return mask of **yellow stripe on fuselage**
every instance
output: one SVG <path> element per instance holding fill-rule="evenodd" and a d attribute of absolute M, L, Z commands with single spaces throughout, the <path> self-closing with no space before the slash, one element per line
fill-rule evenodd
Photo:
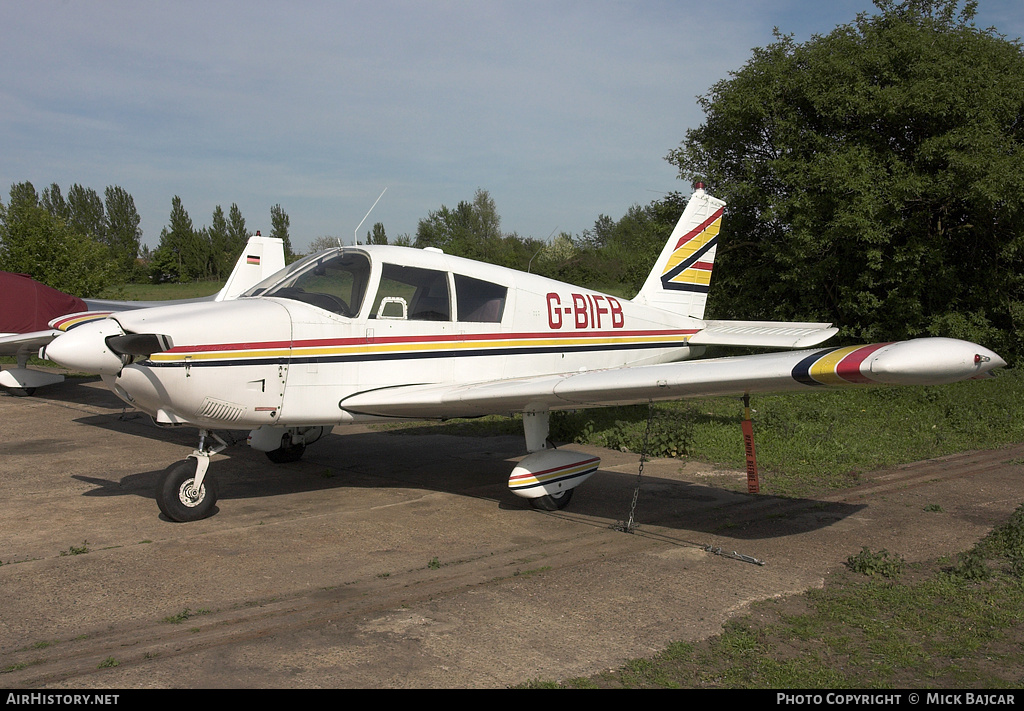
<path fill-rule="evenodd" d="M 471 350 L 493 351 L 497 353 L 510 348 L 535 347 L 569 347 L 585 345 L 611 346 L 625 344 L 647 345 L 688 341 L 692 334 L 662 334 L 653 336 L 589 337 L 542 339 L 514 339 L 487 341 L 472 340 L 431 342 L 373 343 L 342 345 L 282 347 L 269 349 L 167 352 L 151 355 L 150 360 L 157 363 L 171 363 L 185 360 L 206 361 L 295 357 L 394 354 L 422 352 L 452 351 L 453 355 L 460 351 Z"/>

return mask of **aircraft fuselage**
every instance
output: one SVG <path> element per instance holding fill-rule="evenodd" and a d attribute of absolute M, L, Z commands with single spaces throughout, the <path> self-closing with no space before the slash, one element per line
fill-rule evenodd
<path fill-rule="evenodd" d="M 686 344 L 703 322 L 548 279 L 429 251 L 395 247 L 366 246 L 334 250 L 309 258 L 251 296 L 227 303 L 172 306 L 126 312 L 113 316 L 123 333 L 167 335 L 173 347 L 103 374 L 118 396 L 164 423 L 187 423 L 207 428 L 246 429 L 269 425 L 297 426 L 341 424 L 370 418 L 344 408 L 345 399 L 357 393 L 410 384 L 454 384 L 674 361 L 702 352 Z"/>

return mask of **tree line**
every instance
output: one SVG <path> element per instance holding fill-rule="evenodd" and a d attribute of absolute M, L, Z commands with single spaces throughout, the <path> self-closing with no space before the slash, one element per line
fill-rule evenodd
<path fill-rule="evenodd" d="M 140 219 L 132 195 L 118 185 L 107 186 L 102 199 L 94 189 L 74 183 L 65 196 L 56 182 L 38 192 L 30 181 L 12 184 L 7 205 L 0 201 L 0 270 L 25 273 L 48 285 L 79 297 L 110 296 L 119 285 L 134 282 L 184 282 L 226 279 L 250 236 L 238 205 L 232 204 L 226 216 L 220 204 L 214 209 L 211 226 L 196 228 L 178 196 L 173 197 L 168 225 L 162 229 L 158 246 L 152 250 L 141 243 Z M 286 259 L 292 259 L 288 215 L 279 204 L 271 207 L 271 236 L 284 240 Z"/>
<path fill-rule="evenodd" d="M 113 285 L 138 278 L 136 259 L 141 238 L 140 220 L 131 195 L 118 186 L 107 186 L 102 200 L 93 189 L 74 184 L 65 199 L 58 184 L 53 184 L 39 194 L 30 181 L 12 185 L 8 204 L 0 203 L 0 270 L 25 273 L 48 285 L 80 297 L 102 296 Z"/>
<path fill-rule="evenodd" d="M 142 258 L 148 265 L 147 272 L 150 280 L 155 283 L 227 279 L 250 235 L 238 205 L 232 204 L 226 217 L 220 204 L 215 207 L 210 226 L 196 229 L 180 198 L 176 195 L 172 200 L 172 206 L 168 225 L 162 229 L 158 247 L 153 251 L 143 250 Z M 268 236 L 283 239 L 286 261 L 293 259 L 289 233 L 290 217 L 277 203 L 271 209 L 271 232 Z"/>
<path fill-rule="evenodd" d="M 800 44 L 778 31 L 771 46 L 755 49 L 749 61 L 699 98 L 706 120 L 665 157 L 687 182 L 700 181 L 728 204 L 708 304 L 708 317 L 834 322 L 847 342 L 897 340 L 931 335 L 964 338 L 992 348 L 1011 361 L 1024 353 L 1024 87 L 1024 44 L 972 25 L 977 3 L 952 0 L 874 0 L 877 11 Z M 503 231 L 494 199 L 480 188 L 471 199 L 433 211 L 419 221 L 415 235 L 402 234 L 390 243 L 428 247 L 630 297 L 638 290 L 684 208 L 687 197 L 675 191 L 618 217 L 600 215 L 590 229 L 543 240 Z M 106 189 L 106 201 L 76 185 L 65 200 L 53 185 L 40 196 L 25 182 L 12 187 L 10 205 L 0 205 L 0 269 L 31 271 L 32 259 L 42 259 L 53 272 L 67 271 L 70 235 L 93 234 L 93 245 L 75 258 L 77 272 L 97 282 L 106 269 L 126 269 L 138 223 L 129 195 L 115 187 Z M 183 280 L 225 277 L 244 226 L 234 205 L 226 219 L 218 206 L 211 227 L 196 230 L 176 197 L 159 247 L 149 257 L 151 278 Z M 288 216 L 275 205 L 273 236 L 287 236 Z M 390 242 L 382 223 L 365 236 L 368 243 Z M 16 241 L 13 234 L 55 234 L 57 239 Z M 337 238 L 320 237 L 312 247 L 336 246 Z"/>

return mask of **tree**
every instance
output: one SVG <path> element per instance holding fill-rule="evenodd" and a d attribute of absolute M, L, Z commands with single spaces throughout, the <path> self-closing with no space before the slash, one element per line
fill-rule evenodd
<path fill-rule="evenodd" d="M 27 182 L 11 186 L 9 206 L 0 205 L 0 270 L 29 274 L 37 280 L 61 291 L 84 298 L 112 295 L 108 292 L 116 283 L 118 275 L 116 268 L 109 259 L 106 248 L 90 237 L 74 230 L 67 222 L 52 214 L 39 200 L 32 184 Z"/>
<path fill-rule="evenodd" d="M 210 251 L 208 237 L 205 230 L 198 232 L 194 229 L 192 221 L 184 207 L 179 196 L 173 196 L 169 225 L 162 230 L 158 247 L 153 254 L 150 270 L 152 279 L 156 282 L 186 282 L 207 278 L 209 274 L 209 263 Z"/>
<path fill-rule="evenodd" d="M 284 253 L 286 261 L 292 259 L 294 255 L 291 248 L 289 233 L 290 219 L 287 213 L 281 208 L 280 204 L 276 204 L 271 209 L 271 224 L 272 228 L 270 237 L 282 239 L 284 244 Z"/>
<path fill-rule="evenodd" d="M 50 187 L 44 188 L 40 200 L 40 205 L 54 216 L 64 221 L 65 223 L 69 221 L 70 215 L 70 209 L 62 194 L 61 188 L 54 182 Z"/>
<path fill-rule="evenodd" d="M 228 239 L 227 244 L 227 250 L 231 257 L 233 263 L 241 253 L 247 243 L 249 235 L 247 230 L 245 221 L 237 204 L 233 203 L 229 211 L 227 230 Z"/>
<path fill-rule="evenodd" d="M 968 2 L 960 12 L 956 0 L 874 0 L 879 14 L 860 14 L 854 22 L 800 44 L 777 32 L 774 44 L 756 50 L 747 64 L 700 98 L 707 119 L 668 158 L 686 179 L 703 179 L 728 205 L 708 310 L 720 317 L 831 320 L 841 326 L 843 336 L 861 339 L 898 339 L 928 334 L 965 337 L 1008 352 L 1021 352 L 1024 317 L 1024 100 L 1024 52 L 1020 43 L 971 25 L 976 3 Z"/>
<path fill-rule="evenodd" d="M 141 219 L 136 209 L 132 195 L 119 186 L 108 186 L 105 191 L 104 242 L 123 277 L 128 281 L 136 278 L 136 261 L 139 255 L 142 233 L 140 226 Z"/>
<path fill-rule="evenodd" d="M 68 218 L 69 225 L 80 234 L 89 235 L 101 243 L 105 243 L 104 227 L 105 223 L 104 206 L 103 202 L 94 189 L 88 188 L 76 183 L 69 189 L 67 198 Z"/>
<path fill-rule="evenodd" d="M 213 211 L 211 226 L 207 230 L 210 243 L 210 262 L 213 277 L 217 279 L 226 278 L 237 256 L 229 248 L 229 239 L 227 222 L 222 207 L 218 204 Z"/>
<path fill-rule="evenodd" d="M 672 232 L 686 204 L 686 198 L 678 192 L 673 192 L 645 206 L 632 205 L 618 221 L 606 215 L 599 215 L 592 228 L 575 238 L 563 232 L 533 260 L 531 271 L 564 281 L 597 289 L 612 289 L 624 295 L 634 294 L 639 290 Z"/>
<path fill-rule="evenodd" d="M 380 245 L 388 245 L 388 240 L 383 223 L 378 222 L 373 225 L 372 234 L 368 232 L 367 237 L 367 244 Z"/>
<path fill-rule="evenodd" d="M 307 254 L 314 254 L 328 249 L 332 249 L 341 246 L 341 241 L 338 237 L 327 235 L 322 235 L 311 241 Z"/>
<path fill-rule="evenodd" d="M 478 189 L 472 202 L 461 201 L 454 210 L 443 205 L 439 210 L 430 212 L 428 217 L 419 221 L 415 241 L 415 247 L 436 247 L 449 253 L 511 267 L 501 256 L 505 237 L 500 229 L 500 220 L 494 200 L 486 190 Z"/>

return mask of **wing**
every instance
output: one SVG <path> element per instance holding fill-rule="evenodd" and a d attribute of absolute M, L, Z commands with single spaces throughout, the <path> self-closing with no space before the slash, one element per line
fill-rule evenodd
<path fill-rule="evenodd" d="M 13 334 L 0 334 L 0 356 L 21 356 L 34 355 L 42 347 L 46 345 L 62 332 L 54 329 L 48 329 L 36 332 Z"/>
<path fill-rule="evenodd" d="M 35 388 L 61 382 L 64 378 L 60 375 L 23 367 L 30 356 L 35 354 L 41 348 L 62 332 L 55 330 L 46 330 L 19 334 L 0 334 L 0 356 L 14 356 L 17 360 L 17 365 L 13 367 L 4 367 L 0 372 L 0 387 L 11 389 L 13 393 L 30 394 Z"/>
<path fill-rule="evenodd" d="M 929 338 L 895 343 L 742 356 L 444 386 L 424 384 L 389 387 L 354 394 L 341 402 L 341 407 L 353 413 L 379 416 L 426 419 L 605 406 L 704 396 L 737 395 L 761 392 L 808 391 L 825 386 L 886 384 L 895 385 L 919 385 L 942 384 L 983 376 L 1006 363 L 992 351 L 968 342 L 942 338 Z"/>

